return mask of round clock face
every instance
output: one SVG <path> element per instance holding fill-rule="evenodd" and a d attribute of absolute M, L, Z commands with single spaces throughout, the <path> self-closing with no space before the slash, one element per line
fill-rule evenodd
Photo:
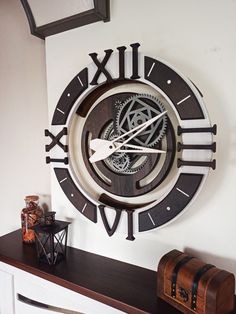
<path fill-rule="evenodd" d="M 80 111 L 73 117 L 69 139 L 71 150 L 71 166 L 81 186 L 92 199 L 98 202 L 102 199 L 105 204 L 106 197 L 113 200 L 114 204 L 124 202 L 139 206 L 156 201 L 158 195 L 164 194 L 165 184 L 163 184 L 170 171 L 174 172 L 173 164 L 176 153 L 176 141 L 173 124 L 178 124 L 171 108 L 164 98 L 152 88 L 144 84 L 129 82 L 113 88 L 112 87 L 99 98 L 86 113 L 85 117 L 80 117 Z M 115 145 L 118 149 L 107 157 L 101 156 L 97 162 L 91 159 L 104 152 L 106 144 Z M 151 119 L 155 119 L 159 115 L 163 115 L 151 124 L 146 126 Z M 99 146 L 93 147 L 94 143 Z"/>
<path fill-rule="evenodd" d="M 62 95 L 55 109 L 52 122 L 52 130 L 55 129 L 57 136 L 48 131 L 46 135 L 52 137 L 52 143 L 45 148 L 51 152 L 51 158 L 47 156 L 47 162 L 52 162 L 58 181 L 67 197 L 80 212 L 94 222 L 101 221 L 110 237 L 118 228 L 120 224 L 125 223 L 129 241 L 134 239 L 134 233 L 159 227 L 169 222 L 182 212 L 194 197 L 201 186 L 210 168 L 215 168 L 215 160 L 211 160 L 215 147 L 212 135 L 216 133 L 216 126 L 211 126 L 200 94 L 193 84 L 167 65 L 155 59 L 139 55 L 138 50 L 139 44 L 132 44 L 132 54 L 125 54 L 125 47 L 118 47 L 119 55 L 107 49 L 103 60 L 98 60 L 97 54 L 90 54 L 94 64 L 82 70 L 68 85 Z M 109 212 L 115 214 L 113 225 L 108 222 Z M 53 149 L 57 145 L 67 157 L 59 158 L 58 149 Z M 61 143 L 63 135 L 67 136 L 67 146 Z M 112 61 L 118 58 L 119 64 L 118 70 Z M 111 76 L 117 70 L 118 79 Z M 124 58 L 129 66 L 125 67 Z M 60 126 L 64 126 L 60 132 Z"/>

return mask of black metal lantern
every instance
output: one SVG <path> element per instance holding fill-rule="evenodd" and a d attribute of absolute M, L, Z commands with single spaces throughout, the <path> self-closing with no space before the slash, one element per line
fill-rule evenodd
<path fill-rule="evenodd" d="M 68 225 L 71 223 L 69 222 L 55 220 L 53 224 L 47 225 L 43 224 L 43 225 L 39 224 L 31 228 L 35 231 L 36 249 L 39 262 L 44 262 L 50 265 L 54 265 L 62 260 L 66 258 L 67 239 L 68 231 Z"/>
<path fill-rule="evenodd" d="M 40 221 L 40 225 L 44 227 L 53 225 L 55 222 L 55 216 L 56 212 L 54 211 L 50 211 L 46 213 L 41 217 Z"/>

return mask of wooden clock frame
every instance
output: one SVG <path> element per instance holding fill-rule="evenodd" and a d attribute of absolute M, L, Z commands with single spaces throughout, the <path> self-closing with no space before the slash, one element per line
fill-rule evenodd
<path fill-rule="evenodd" d="M 134 240 L 134 217 L 138 232 L 150 230 L 165 225 L 177 217 L 188 206 L 202 186 L 205 180 L 210 168 L 215 169 L 216 163 L 212 156 L 216 149 L 216 143 L 212 140 L 216 132 L 216 125 L 211 125 L 208 115 L 202 100 L 202 95 L 192 83 L 170 66 L 163 62 L 147 56 L 142 57 L 138 51 L 140 43 L 130 44 L 132 50 L 129 55 L 130 61 L 128 70 L 125 61 L 127 57 L 125 45 L 117 48 L 118 54 L 114 54 L 112 49 L 105 50 L 105 56 L 100 61 L 96 52 L 89 54 L 93 62 L 92 67 L 85 67 L 72 79 L 63 92 L 54 111 L 51 124 L 57 135 L 53 135 L 49 130 L 45 130 L 45 136 L 50 137 L 52 141 L 46 148 L 46 152 L 50 151 L 52 156 L 46 156 L 46 163 L 52 163 L 57 180 L 70 202 L 86 217 L 94 223 L 98 220 L 97 210 L 99 210 L 103 224 L 109 236 L 113 235 L 119 224 L 122 212 L 126 213 L 127 221 L 127 240 Z M 115 201 L 102 195 L 98 201 L 92 200 L 74 180 L 69 164 L 68 145 L 62 144 L 61 140 L 63 136 L 67 136 L 68 128 L 67 126 L 72 114 L 79 111 L 81 116 L 86 115 L 81 104 L 74 106 L 80 97 L 84 99 L 89 98 L 91 104 L 103 93 L 112 86 L 134 81 L 145 83 L 161 91 L 167 97 L 173 108 L 179 121 L 176 133 L 182 139 L 176 143 L 176 150 L 183 156 L 176 159 L 175 165 L 178 169 L 178 174 L 174 183 L 168 193 L 151 205 L 144 204 L 143 208 L 139 206 Z M 188 160 L 188 151 L 199 152 L 200 150 L 206 152 L 205 160 Z M 115 57 L 118 61 L 116 77 L 114 79 L 108 66 L 111 57 Z M 115 217 L 112 227 L 108 222 L 105 211 L 105 207 L 109 207 L 115 210 Z M 200 135 L 204 143 L 192 143 L 187 139 L 190 134 Z M 63 152 L 64 158 L 59 158 L 51 152 L 55 146 L 59 146 Z M 141 70 L 140 62 L 141 58 L 143 63 L 143 69 Z"/>

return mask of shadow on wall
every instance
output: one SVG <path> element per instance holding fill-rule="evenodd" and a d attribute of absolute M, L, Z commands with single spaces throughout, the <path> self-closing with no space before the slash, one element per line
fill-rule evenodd
<path fill-rule="evenodd" d="M 76 232 L 75 229 L 74 223 L 75 219 L 70 217 L 66 216 L 64 220 L 68 222 L 70 222 L 69 230 L 68 235 L 67 245 L 73 247 L 73 245 L 72 236 L 70 236 Z"/>
<path fill-rule="evenodd" d="M 214 255 L 207 252 L 202 251 L 198 251 L 190 248 L 189 247 L 185 247 L 183 251 L 189 255 L 196 257 L 207 263 L 208 263 L 212 264 L 221 269 L 234 273 L 236 272 L 236 260 L 227 258 L 225 257 Z"/>
<path fill-rule="evenodd" d="M 54 209 L 51 209 L 51 195 L 47 194 L 42 194 L 36 193 L 39 197 L 39 204 L 42 208 L 44 212 L 45 213 L 49 211 L 51 211 Z"/>

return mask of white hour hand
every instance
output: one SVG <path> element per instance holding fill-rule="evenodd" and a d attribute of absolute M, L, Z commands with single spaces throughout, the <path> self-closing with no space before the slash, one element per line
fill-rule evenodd
<path fill-rule="evenodd" d="M 90 141 L 90 148 L 95 151 L 91 157 L 89 159 L 90 162 L 93 163 L 102 160 L 106 159 L 108 157 L 116 151 L 118 150 L 118 149 L 112 142 L 108 140 L 99 139 L 95 139 Z"/>

